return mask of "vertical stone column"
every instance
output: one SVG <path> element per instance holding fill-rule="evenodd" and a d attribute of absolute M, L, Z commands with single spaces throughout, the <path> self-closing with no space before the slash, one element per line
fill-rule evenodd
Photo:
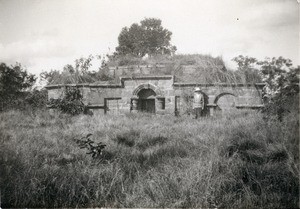
<path fill-rule="evenodd" d="M 138 97 L 134 97 L 130 99 L 132 100 L 132 105 L 131 110 L 132 108 L 131 112 L 135 113 L 138 112 Z"/>
<path fill-rule="evenodd" d="M 82 100 L 85 105 L 89 104 L 90 98 L 91 100 L 90 96 L 91 92 L 90 87 L 82 87 L 81 90 L 83 98 Z"/>
<path fill-rule="evenodd" d="M 209 110 L 210 116 L 214 116 L 215 110 L 217 106 L 218 105 L 213 104 L 209 106 Z"/>
<path fill-rule="evenodd" d="M 214 116 L 214 107 L 210 107 L 209 109 L 210 113 L 210 116 Z"/>
<path fill-rule="evenodd" d="M 161 97 L 157 97 L 157 109 L 158 111 L 166 109 L 164 108 L 165 104 L 165 98 Z"/>

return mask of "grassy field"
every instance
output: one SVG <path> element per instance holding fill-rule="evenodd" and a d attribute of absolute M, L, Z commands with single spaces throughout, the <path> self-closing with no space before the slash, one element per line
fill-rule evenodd
<path fill-rule="evenodd" d="M 218 116 L 196 120 L 186 117 L 143 115 L 103 116 L 99 117 L 83 116 L 71 117 L 64 115 L 51 116 L 46 112 L 41 112 L 34 115 L 15 111 L 0 114 L 0 183 L 2 207 L 183 207 L 276 208 L 297 208 L 299 203 L 299 128 L 298 115 L 289 115 L 280 123 L 275 120 L 265 121 L 260 113 L 244 111 L 228 115 Z M 107 145 L 103 156 L 98 159 L 94 159 L 78 146 L 75 140 L 92 133 L 91 139 L 97 142 L 102 142 Z"/>

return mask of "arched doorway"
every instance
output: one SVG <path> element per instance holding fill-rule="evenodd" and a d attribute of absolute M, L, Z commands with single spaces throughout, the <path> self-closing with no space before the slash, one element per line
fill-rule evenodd
<path fill-rule="evenodd" d="M 197 116 L 205 116 L 209 114 L 209 110 L 207 106 L 209 97 L 208 99 L 207 93 L 206 95 L 199 87 L 196 87 L 194 91 L 193 100 L 190 102 L 193 102 L 193 109 L 198 106 L 199 107 L 201 107 L 200 115 Z"/>
<path fill-rule="evenodd" d="M 153 113 L 155 113 L 155 102 L 156 94 L 153 90 L 149 88 L 150 89 L 142 89 L 138 92 L 137 97 L 138 95 L 138 110 L 142 112 Z"/>

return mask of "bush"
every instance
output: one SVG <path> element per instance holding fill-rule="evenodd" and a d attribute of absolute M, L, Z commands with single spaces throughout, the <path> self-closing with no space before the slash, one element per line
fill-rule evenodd
<path fill-rule="evenodd" d="M 0 63 L 0 111 L 1 111 L 14 108 L 18 108 L 22 106 L 22 102 L 28 93 L 28 91 L 32 86 L 36 80 L 35 76 L 30 74 L 18 63 L 12 66 L 8 66 L 4 63 Z"/>
<path fill-rule="evenodd" d="M 65 113 L 72 115 L 77 115 L 83 113 L 85 113 L 84 112 L 86 108 L 82 100 L 83 97 L 78 87 L 66 87 L 63 98 L 59 99 L 54 99 L 50 100 L 49 104 L 52 108 L 56 108 Z"/>
<path fill-rule="evenodd" d="M 290 60 L 280 57 L 278 58 L 273 58 L 269 61 L 268 59 L 263 62 L 258 63 L 262 66 L 261 73 L 263 77 L 263 80 L 266 84 L 263 90 L 263 96 L 265 104 L 263 111 L 267 117 L 272 117 L 274 114 L 281 122 L 284 115 L 287 115 L 287 113 L 294 112 L 294 114 L 299 114 L 299 87 L 300 67 L 293 68 Z"/>
<path fill-rule="evenodd" d="M 46 107 L 48 98 L 47 94 L 47 90 L 45 89 L 40 90 L 34 89 L 33 91 L 29 92 L 27 96 L 25 97 L 24 101 L 26 104 L 27 108 L 34 110 L 43 109 L 47 108 Z"/>

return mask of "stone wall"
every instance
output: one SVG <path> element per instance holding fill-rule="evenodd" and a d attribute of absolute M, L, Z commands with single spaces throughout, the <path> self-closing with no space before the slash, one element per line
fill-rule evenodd
<path fill-rule="evenodd" d="M 153 64 L 155 65 L 150 64 L 148 65 L 137 65 L 127 66 L 109 67 L 108 69 L 109 75 L 113 77 L 119 77 L 131 75 L 148 75 L 156 73 L 161 70 L 158 69 L 164 69 L 167 67 L 163 64 Z"/>
<path fill-rule="evenodd" d="M 222 106 L 227 104 L 239 108 L 258 108 L 262 106 L 262 95 L 261 95 L 263 84 L 206 84 L 184 83 L 176 83 L 173 76 L 145 76 L 141 77 L 126 77 L 119 79 L 121 80 L 119 84 L 94 84 L 50 85 L 46 87 L 48 90 L 48 99 L 56 99 L 63 96 L 64 88 L 67 86 L 75 86 L 81 89 L 83 97 L 83 102 L 96 114 L 119 114 L 137 111 L 141 104 L 141 98 L 139 98 L 139 93 L 142 90 L 148 90 L 154 93 L 156 95 L 148 99 L 155 101 L 155 112 L 163 114 L 186 113 L 190 108 L 193 97 L 193 89 L 196 87 L 200 87 L 205 99 L 206 109 L 207 114 L 213 114 L 214 111 L 219 108 L 222 100 Z M 145 106 L 148 106 L 145 101 Z M 229 99 L 224 100 L 225 97 Z"/>

